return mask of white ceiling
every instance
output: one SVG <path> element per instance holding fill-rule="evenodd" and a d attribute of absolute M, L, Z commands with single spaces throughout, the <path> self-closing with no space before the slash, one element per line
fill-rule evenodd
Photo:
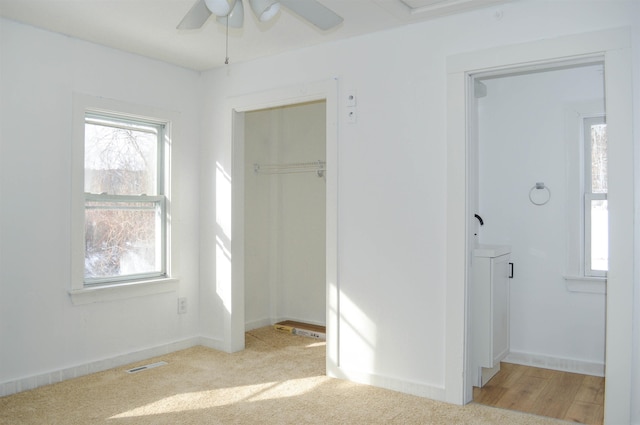
<path fill-rule="evenodd" d="M 213 15 L 200 30 L 176 30 L 177 25 L 196 0 L 0 0 L 0 16 L 34 26 L 196 70 L 205 70 L 224 65 L 225 55 L 225 27 L 217 23 Z M 443 15 L 461 12 L 513 0 L 318 0 L 344 18 L 343 24 L 324 33 L 284 8 L 272 22 L 259 23 L 249 7 L 245 5 L 245 16 L 243 29 L 229 29 L 229 62 L 240 62 L 322 43 L 351 37 L 428 19 Z"/>

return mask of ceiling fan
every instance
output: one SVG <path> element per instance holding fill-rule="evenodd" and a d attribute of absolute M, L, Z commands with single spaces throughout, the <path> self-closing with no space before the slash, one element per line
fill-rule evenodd
<path fill-rule="evenodd" d="M 281 6 L 285 8 L 323 30 L 328 30 L 340 24 L 344 19 L 316 0 L 248 0 L 251 8 L 258 19 L 262 22 L 267 22 L 278 14 Z M 203 26 L 212 14 L 216 15 L 216 19 L 219 23 L 236 28 L 242 27 L 244 19 L 244 9 L 242 0 L 198 0 L 187 13 L 178 25 L 177 29 L 197 29 Z"/>

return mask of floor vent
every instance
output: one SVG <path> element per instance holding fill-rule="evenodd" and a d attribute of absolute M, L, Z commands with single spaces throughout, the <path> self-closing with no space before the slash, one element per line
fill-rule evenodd
<path fill-rule="evenodd" d="M 126 371 L 126 372 L 131 374 L 140 372 L 146 370 L 165 365 L 168 363 L 164 361 L 159 361 L 161 362 L 158 362 L 133 368 Z"/>

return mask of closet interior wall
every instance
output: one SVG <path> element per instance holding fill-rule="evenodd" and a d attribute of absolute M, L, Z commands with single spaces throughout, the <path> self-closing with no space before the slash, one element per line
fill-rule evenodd
<path fill-rule="evenodd" d="M 326 107 L 324 101 L 301 104 L 249 112 L 245 114 L 245 326 L 248 330 L 286 320 L 293 320 L 325 326 L 326 297 L 325 292 L 325 213 L 325 178 L 313 170 L 305 172 L 257 173 L 254 165 L 305 163 L 326 160 Z"/>

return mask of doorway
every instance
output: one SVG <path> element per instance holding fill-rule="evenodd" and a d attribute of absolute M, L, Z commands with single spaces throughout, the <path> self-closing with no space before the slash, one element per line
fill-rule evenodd
<path fill-rule="evenodd" d="M 322 327 L 326 326 L 325 256 L 326 248 L 326 178 L 326 100 L 245 112 L 244 150 L 245 160 L 244 220 L 245 236 L 245 331 L 285 321 L 291 321 Z"/>
<path fill-rule="evenodd" d="M 315 311 L 318 322 L 323 317 L 326 324 L 326 369 L 328 375 L 335 376 L 338 372 L 338 346 L 339 336 L 338 321 L 339 309 L 338 300 L 339 286 L 337 276 L 337 166 L 338 159 L 337 126 L 338 117 L 337 94 L 337 79 L 320 81 L 258 92 L 228 99 L 227 109 L 230 113 L 226 133 L 231 142 L 231 172 L 221 180 L 228 182 L 229 190 L 220 190 L 221 205 L 229 205 L 231 208 L 217 211 L 225 223 L 230 222 L 230 240 L 223 245 L 230 247 L 224 253 L 224 259 L 228 261 L 228 268 L 219 268 L 218 291 L 224 295 L 225 309 L 225 350 L 231 352 L 244 349 L 245 331 L 248 320 L 251 327 L 257 325 L 262 320 L 269 321 L 278 316 L 277 304 L 272 302 L 272 291 L 267 296 L 268 300 L 264 303 L 251 300 L 249 308 L 257 304 L 270 311 L 265 318 L 262 313 L 252 310 L 247 321 L 245 293 L 252 287 L 245 288 L 246 264 L 252 260 L 246 256 L 246 239 L 245 218 L 247 209 L 245 192 L 248 178 L 273 177 L 268 175 L 256 175 L 253 161 L 247 166 L 248 157 L 245 153 L 246 123 L 247 114 L 257 111 L 291 107 L 295 111 L 299 110 L 292 105 L 324 105 L 324 148 L 325 162 L 322 176 L 312 175 L 315 185 L 324 185 L 324 280 L 322 289 L 324 293 L 324 315 Z M 261 179 L 262 184 L 269 180 Z"/>
<path fill-rule="evenodd" d="M 471 402 L 473 383 L 469 364 L 470 356 L 468 293 L 468 271 L 472 244 L 468 239 L 469 229 L 473 227 L 474 213 L 469 195 L 473 184 L 470 180 L 468 132 L 470 121 L 468 115 L 470 75 L 476 73 L 527 67 L 544 67 L 548 64 L 561 61 L 598 57 L 603 58 L 605 73 L 607 124 L 609 143 L 608 159 L 609 169 L 609 267 L 606 302 L 606 376 L 605 423 L 626 423 L 630 421 L 631 391 L 630 375 L 631 369 L 634 266 L 634 238 L 633 234 L 634 210 L 633 170 L 632 97 L 628 89 L 631 85 L 631 52 L 629 46 L 629 30 L 624 28 L 575 35 L 512 45 L 452 56 L 447 59 L 448 84 L 447 169 L 447 283 L 446 350 L 451 353 L 446 362 L 446 397 L 450 402 L 463 403 Z"/>
<path fill-rule="evenodd" d="M 588 267 L 589 234 L 606 234 L 608 227 L 606 220 L 597 232 L 587 225 L 589 215 L 601 214 L 601 210 L 586 209 L 585 196 L 592 183 L 589 173 L 595 161 L 590 153 L 599 153 L 597 160 L 601 176 L 593 181 L 604 181 L 603 199 L 606 204 L 606 136 L 591 140 L 584 126 L 588 119 L 598 118 L 605 123 L 604 72 L 602 58 L 595 57 L 585 60 L 551 63 L 536 68 L 471 74 L 473 91 L 469 114 L 474 117 L 469 139 L 470 146 L 473 189 L 469 193 L 474 210 L 483 218 L 469 229 L 474 233 L 469 236 L 471 246 L 497 245 L 510 247 L 511 275 L 506 320 L 510 347 L 501 364 L 526 366 L 571 373 L 554 379 L 543 379 L 538 371 L 523 373 L 518 384 L 527 384 L 527 390 L 519 395 L 518 403 L 504 399 L 501 403 L 516 410 L 535 409 L 530 413 L 602 424 L 603 406 L 602 393 L 572 399 L 563 405 L 544 402 L 549 395 L 558 393 L 558 383 L 576 382 L 575 388 L 561 388 L 565 395 L 589 391 L 589 386 L 581 387 L 584 376 L 603 377 L 605 360 L 606 255 L 604 268 L 596 277 Z M 495 380 L 500 380 L 503 373 L 512 378 L 504 378 L 500 386 L 507 392 L 506 384 L 513 380 L 510 366 L 496 375 Z M 592 248 L 607 248 L 605 235 Z M 601 144 L 602 152 L 592 149 L 592 142 Z M 473 288 L 476 274 L 471 272 L 469 285 Z M 470 269 L 474 270 L 475 260 L 471 259 Z M 486 386 L 496 386 L 492 379 Z M 605 387 L 602 382 L 594 391 Z"/>

